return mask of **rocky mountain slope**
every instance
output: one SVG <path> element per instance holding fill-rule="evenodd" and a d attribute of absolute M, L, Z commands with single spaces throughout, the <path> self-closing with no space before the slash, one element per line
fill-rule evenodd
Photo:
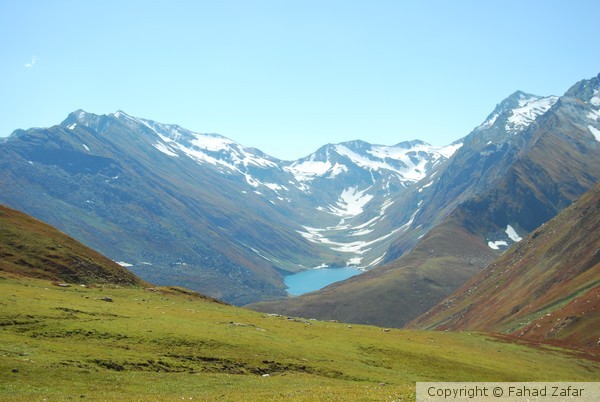
<path fill-rule="evenodd" d="M 600 186 L 599 184 L 556 217 L 534 231 L 522 241 L 514 246 L 500 258 L 428 312 L 410 323 L 409 327 L 434 329 L 469 330 L 507 333 L 533 340 L 559 340 L 576 346 L 599 347 L 600 331 Z"/>
<path fill-rule="evenodd" d="M 136 286 L 145 286 L 146 284 L 133 274 L 113 261 L 81 244 L 72 238 L 42 222 L 20 212 L 0 205 L 0 271 L 14 275 L 44 279 L 67 284 L 106 284 Z"/>
<path fill-rule="evenodd" d="M 73 112 L 62 124 L 49 128 L 18 130 L 0 144 L 0 202 L 28 213 L 53 225 L 126 266 L 145 279 L 158 284 L 177 284 L 237 304 L 285 296 L 284 274 L 319 266 L 356 266 L 368 269 L 378 264 L 399 230 L 386 216 L 396 197 L 449 157 L 458 146 L 436 147 L 417 141 L 401 143 L 394 146 L 378 146 L 359 141 L 327 145 L 308 157 L 292 162 L 281 161 L 216 134 L 198 134 L 180 127 L 129 116 L 123 112 L 100 116 L 80 111 Z"/>
<path fill-rule="evenodd" d="M 425 312 L 494 260 L 506 249 L 559 212 L 600 180 L 600 111 L 600 76 L 578 83 L 561 97 L 540 97 L 517 92 L 502 102 L 486 120 L 462 141 L 463 145 L 451 158 L 401 195 L 396 202 L 405 206 L 404 210 L 391 210 L 388 219 L 405 215 L 411 206 L 415 209 L 404 229 L 394 241 L 386 255 L 386 265 L 313 293 L 275 303 L 262 303 L 251 307 L 261 310 L 303 316 L 400 327 Z"/>

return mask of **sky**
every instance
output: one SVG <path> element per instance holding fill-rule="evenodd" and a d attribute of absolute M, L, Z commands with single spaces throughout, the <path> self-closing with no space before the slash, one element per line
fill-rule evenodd
<path fill-rule="evenodd" d="M 574 83 L 600 74 L 600 0 L 417 1 L 207 0 L 70 0 L 0 0 L 0 137 L 20 128 L 47 127 L 60 123 L 77 108 L 100 115 L 123 111 L 134 116 L 178 125 L 196 132 L 219 134 L 280 159 L 293 160 L 306 156 L 325 144 L 360 139 L 375 144 L 390 145 L 417 138 L 434 145 L 446 145 L 462 137 L 484 121 L 498 103 L 517 90 L 539 95 L 561 95 Z"/>

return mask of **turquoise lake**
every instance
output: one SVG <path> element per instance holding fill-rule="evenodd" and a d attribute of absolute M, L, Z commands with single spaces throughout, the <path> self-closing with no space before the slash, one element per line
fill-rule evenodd
<path fill-rule="evenodd" d="M 364 272 L 354 268 L 347 267 L 343 268 L 324 268 L 312 269 L 286 276 L 284 280 L 285 285 L 288 286 L 287 290 L 288 294 L 297 296 L 306 293 L 318 290 L 332 283 L 343 280 Z"/>

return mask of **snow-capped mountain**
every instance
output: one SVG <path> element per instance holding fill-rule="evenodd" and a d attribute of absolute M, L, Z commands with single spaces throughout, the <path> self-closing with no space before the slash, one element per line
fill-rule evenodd
<path fill-rule="evenodd" d="M 493 113 L 476 129 L 480 131 L 490 128 L 497 123 L 501 123 L 501 127 L 509 134 L 517 134 L 523 131 L 539 116 L 547 112 L 558 100 L 557 96 L 542 97 L 525 93 L 521 91 L 517 91 L 497 106 Z"/>
<path fill-rule="evenodd" d="M 385 176 L 387 186 L 397 184 L 407 186 L 423 178 L 430 169 L 438 163 L 450 157 L 459 146 L 435 147 L 421 141 L 416 140 L 404 142 L 393 146 L 372 145 L 363 141 L 353 141 L 340 144 L 324 146 L 316 152 L 285 167 L 288 172 L 292 173 L 298 182 L 310 182 L 317 178 L 333 179 L 337 176 L 345 174 L 358 167 L 371 174 L 372 178 Z"/>
<path fill-rule="evenodd" d="M 297 161 L 287 162 L 270 157 L 255 149 L 245 147 L 220 135 L 193 133 L 178 126 L 161 124 L 148 120 L 133 117 L 119 111 L 114 117 L 128 119 L 135 124 L 142 124 L 154 132 L 158 138 L 153 146 L 169 157 L 187 157 L 201 165 L 214 167 L 222 174 L 243 179 L 250 188 L 241 192 L 252 191 L 289 215 L 291 209 L 302 211 L 302 215 L 294 220 L 303 226 L 296 231 L 305 239 L 321 247 L 323 253 L 330 254 L 317 266 L 332 265 L 354 266 L 367 269 L 376 265 L 382 260 L 381 253 L 374 254 L 374 250 L 385 250 L 399 228 L 391 230 L 385 220 L 385 212 L 392 204 L 389 198 L 424 177 L 428 171 L 451 156 L 461 144 L 444 147 L 433 146 L 421 141 L 404 142 L 393 146 L 372 145 L 363 141 L 355 141 L 324 146 L 316 152 Z M 301 261 L 287 261 L 288 269 L 305 268 Z M 268 250 L 260 250 L 261 256 L 269 255 Z"/>
<path fill-rule="evenodd" d="M 429 170 L 423 178 L 396 196 L 393 206 L 386 210 L 386 220 L 394 230 L 400 227 L 377 268 L 312 293 L 274 303 L 264 303 L 254 306 L 258 310 L 292 315 L 389 326 L 401 326 L 423 313 L 485 267 L 504 251 L 551 218 L 600 181 L 600 139 L 595 134 L 600 131 L 600 76 L 579 82 L 561 97 L 540 97 L 518 92 L 501 102 L 485 121 L 459 142 L 463 144 L 449 160 Z"/>
<path fill-rule="evenodd" d="M 457 147 L 440 148 L 416 140 L 387 147 L 359 141 L 325 146 L 306 158 L 291 162 L 282 161 L 219 135 L 193 132 L 176 125 L 164 124 L 118 112 L 101 116 L 79 110 L 72 113 L 59 125 L 45 129 L 18 130 L 0 146 L 2 185 L 0 201 L 48 222 L 114 259 L 149 281 L 183 285 L 230 302 L 241 304 L 256 300 L 285 296 L 282 274 L 319 266 L 355 266 L 367 269 L 376 266 L 398 230 L 385 217 L 396 196 L 448 158 Z"/>
<path fill-rule="evenodd" d="M 403 142 L 393 146 L 372 145 L 362 141 L 353 141 L 340 144 L 328 144 L 312 154 L 282 168 L 293 175 L 293 181 L 311 206 L 313 218 L 304 221 L 300 233 L 304 238 L 337 254 L 340 262 L 336 265 L 353 266 L 365 269 L 372 268 L 381 262 L 386 251 L 394 237 L 406 225 L 387 219 L 388 210 L 393 205 L 396 197 L 404 192 L 442 162 L 446 161 L 461 144 L 444 147 L 435 147 L 420 141 Z"/>
<path fill-rule="evenodd" d="M 17 131 L 0 144 L 0 201 L 46 221 L 123 264 L 148 281 L 186 286 L 236 304 L 285 297 L 284 275 L 320 266 L 353 266 L 376 273 L 373 268 L 401 257 L 429 238 L 431 231 L 451 218 L 464 223 L 467 215 L 479 217 L 469 221 L 471 232 L 480 237 L 483 255 L 460 257 L 477 267 L 552 216 L 598 179 L 598 134 L 600 130 L 600 77 L 577 84 L 562 97 L 541 97 L 518 92 L 503 101 L 478 128 L 466 137 L 444 148 L 417 141 L 400 142 L 392 147 L 357 141 L 326 145 L 300 161 L 282 161 L 216 134 L 197 133 L 177 126 L 128 115 L 121 111 L 104 116 L 80 111 L 72 112 L 61 124 L 48 128 Z M 458 273 L 450 284 L 466 276 Z"/>

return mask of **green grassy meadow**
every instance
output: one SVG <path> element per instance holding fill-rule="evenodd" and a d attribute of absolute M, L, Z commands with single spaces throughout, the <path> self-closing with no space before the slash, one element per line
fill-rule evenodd
<path fill-rule="evenodd" d="M 512 343 L 481 334 L 400 330 L 273 316 L 230 306 L 179 289 L 105 286 L 83 287 L 78 285 L 59 287 L 46 280 L 26 278 L 0 273 L 0 400 L 62 400 L 71 399 L 104 400 L 408 400 L 413 400 L 416 381 L 596 381 L 600 379 L 600 364 L 568 351 Z"/>

